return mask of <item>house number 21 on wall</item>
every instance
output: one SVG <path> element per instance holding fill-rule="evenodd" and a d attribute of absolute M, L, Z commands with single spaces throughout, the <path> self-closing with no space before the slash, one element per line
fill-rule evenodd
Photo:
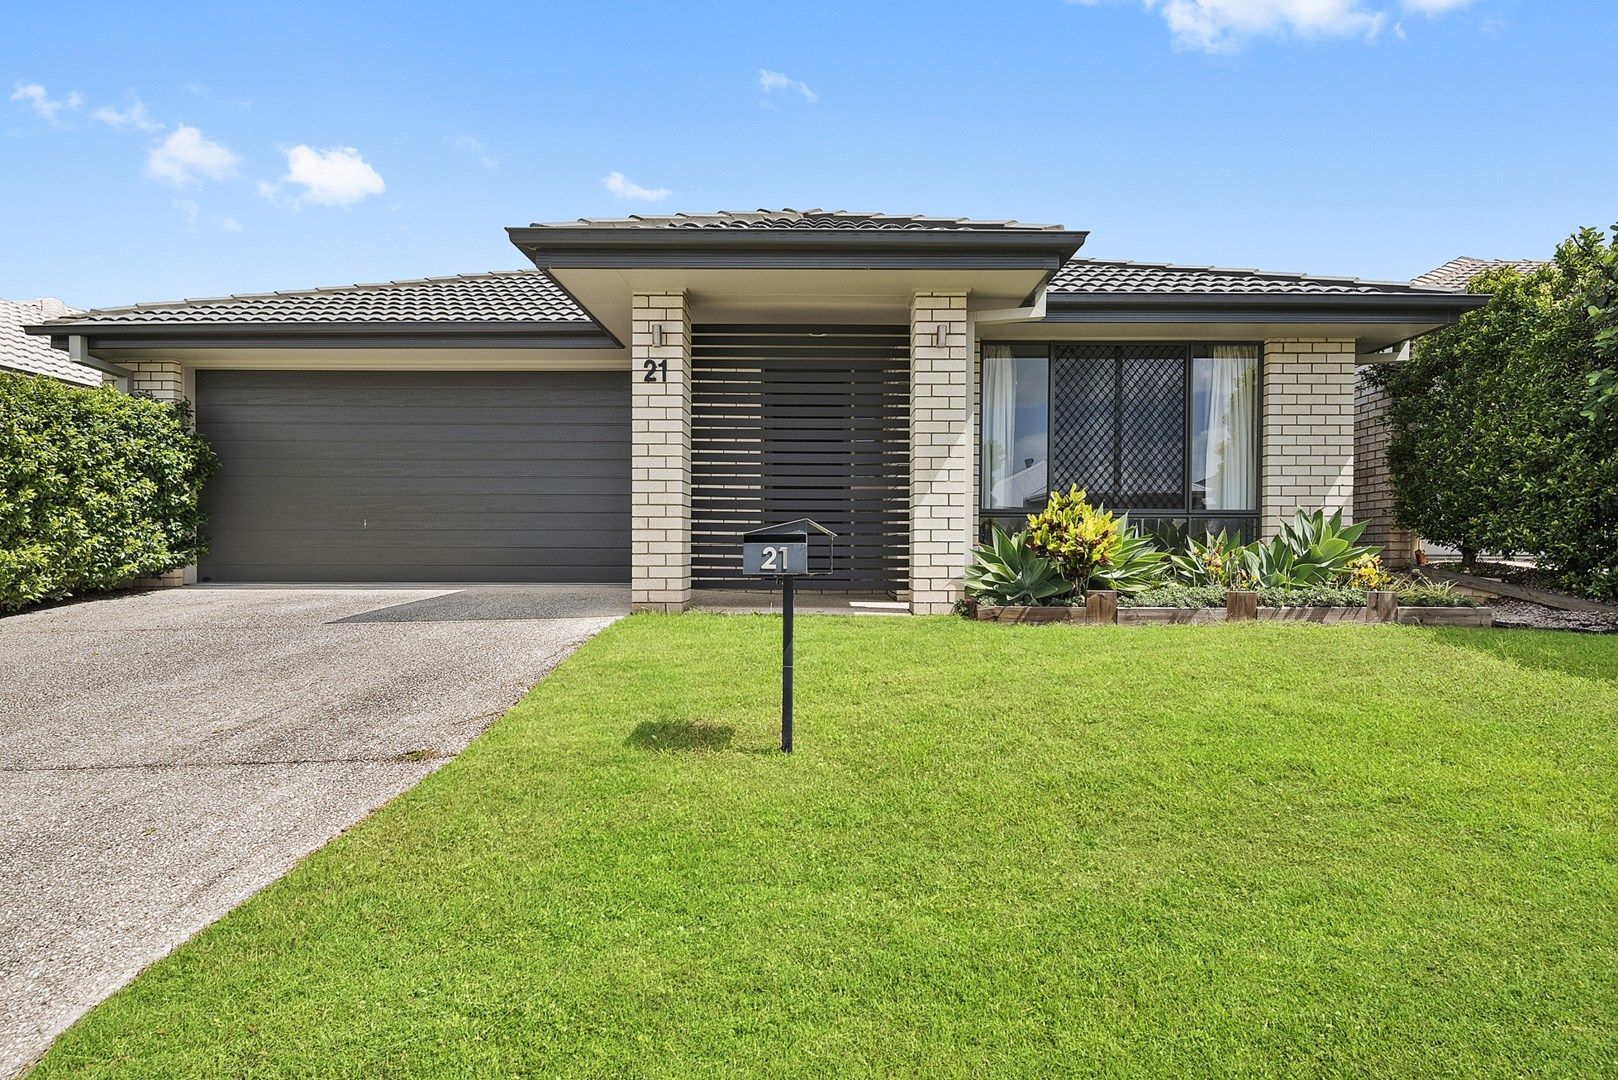
<path fill-rule="evenodd" d="M 645 371 L 643 382 L 650 383 L 661 383 L 666 381 L 668 360 L 647 359 L 642 363 Z"/>

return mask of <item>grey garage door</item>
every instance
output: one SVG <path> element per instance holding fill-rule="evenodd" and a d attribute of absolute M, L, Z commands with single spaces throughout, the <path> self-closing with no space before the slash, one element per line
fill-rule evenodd
<path fill-rule="evenodd" d="M 623 583 L 629 580 L 630 481 L 629 386 L 623 372 L 343 372 L 203 370 L 197 373 L 197 424 L 221 456 L 222 467 L 203 493 L 211 548 L 199 567 L 204 582 L 373 582 L 386 581 Z"/>

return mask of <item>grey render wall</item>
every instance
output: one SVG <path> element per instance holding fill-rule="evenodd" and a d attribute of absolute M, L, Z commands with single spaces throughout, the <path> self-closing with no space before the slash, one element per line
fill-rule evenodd
<path fill-rule="evenodd" d="M 629 576 L 629 384 L 622 372 L 200 371 L 196 372 L 197 425 L 221 456 L 222 468 L 203 493 L 211 547 L 199 566 L 202 581 L 628 582 Z"/>

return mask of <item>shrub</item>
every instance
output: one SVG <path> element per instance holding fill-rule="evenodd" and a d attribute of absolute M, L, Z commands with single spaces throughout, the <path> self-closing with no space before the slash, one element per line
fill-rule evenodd
<path fill-rule="evenodd" d="M 1257 589 L 1260 605 L 1266 607 L 1364 607 L 1366 603 L 1366 590 L 1347 584 L 1291 584 L 1278 586 L 1265 586 Z"/>
<path fill-rule="evenodd" d="M 1618 598 L 1618 424 L 1594 398 L 1612 364 L 1601 352 L 1613 344 L 1611 301 L 1614 243 L 1586 228 L 1558 247 L 1552 263 L 1528 275 L 1503 267 L 1475 278 L 1471 290 L 1493 295 L 1487 306 L 1463 317 L 1457 325 L 1420 338 L 1408 363 L 1379 366 L 1371 377 L 1389 390 L 1392 435 L 1388 455 L 1399 522 L 1431 541 L 1460 548 L 1468 566 L 1481 550 L 1534 554 L 1570 588 L 1598 598 Z"/>
<path fill-rule="evenodd" d="M 1165 583 L 1128 595 L 1119 596 L 1119 607 L 1210 608 L 1223 608 L 1226 602 L 1226 589 L 1221 585 L 1170 583 Z"/>
<path fill-rule="evenodd" d="M 1396 592 L 1398 605 L 1406 607 L 1476 607 L 1481 605 L 1475 598 L 1456 592 L 1450 584 L 1429 582 L 1412 579 L 1404 579 L 1397 583 Z"/>
<path fill-rule="evenodd" d="M 1054 562 L 1029 548 L 1027 533 L 1008 534 L 995 527 L 988 543 L 975 548 L 973 562 L 964 575 L 964 583 L 968 596 L 981 602 L 997 606 L 1010 605 L 1036 606 L 1051 603 L 1072 590 L 1072 586 L 1062 575 Z"/>
<path fill-rule="evenodd" d="M 1353 560 L 1347 565 L 1349 583 L 1358 588 L 1369 590 L 1386 590 L 1394 581 L 1394 577 L 1385 567 L 1379 555 L 1367 554 Z"/>
<path fill-rule="evenodd" d="M 1097 567 L 1109 564 L 1117 557 L 1122 543 L 1119 522 L 1110 512 L 1090 505 L 1086 500 L 1086 492 L 1074 485 L 1067 494 L 1052 490 L 1042 511 L 1028 515 L 1027 543 L 1030 549 L 1052 560 L 1066 579 L 1080 592 L 1087 591 Z"/>
<path fill-rule="evenodd" d="M 113 389 L 68 387 L 43 377 L 0 373 L 0 610 L 14 610 L 40 601 L 119 586 L 132 579 L 177 569 L 193 562 L 202 551 L 198 502 L 202 484 L 217 469 L 217 458 L 202 438 L 189 430 L 189 408 L 121 394 Z"/>
<path fill-rule="evenodd" d="M 1248 559 L 1249 545 L 1243 545 L 1222 529 L 1216 536 L 1209 534 L 1200 542 L 1187 535 L 1181 550 L 1169 558 L 1176 577 L 1185 582 L 1197 585 L 1215 585 L 1227 588 L 1245 588 L 1249 582 Z"/>
<path fill-rule="evenodd" d="M 1256 543 L 1246 550 L 1247 575 L 1262 587 L 1275 587 L 1325 585 L 1346 580 L 1352 575 L 1352 567 L 1362 559 L 1379 555 L 1379 548 L 1354 544 L 1366 528 L 1366 524 L 1344 525 L 1340 511 L 1327 518 L 1323 509 L 1309 513 L 1299 508 L 1293 521 L 1283 526 L 1281 532 L 1269 541 Z"/>
<path fill-rule="evenodd" d="M 1099 587 L 1115 590 L 1121 595 L 1127 595 L 1151 588 L 1162 582 L 1167 572 L 1167 553 L 1159 549 L 1153 540 L 1128 524 L 1128 515 L 1119 518 L 1119 542 L 1109 561 L 1096 567 L 1091 582 Z"/>

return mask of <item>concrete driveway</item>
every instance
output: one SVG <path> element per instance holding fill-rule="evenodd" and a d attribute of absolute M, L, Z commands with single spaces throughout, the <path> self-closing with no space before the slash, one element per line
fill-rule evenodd
<path fill-rule="evenodd" d="M 276 588 L 185 588 L 121 596 L 0 619 L 0 1077 L 34 1060 L 61 1030 L 148 965 L 293 866 L 299 859 L 452 757 L 578 644 L 628 609 L 627 589 L 558 587 L 426 588 Z"/>

